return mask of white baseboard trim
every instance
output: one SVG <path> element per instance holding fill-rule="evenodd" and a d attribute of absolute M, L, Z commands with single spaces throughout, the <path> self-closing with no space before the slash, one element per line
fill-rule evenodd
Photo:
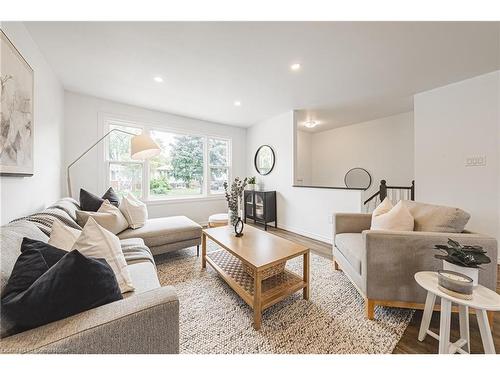
<path fill-rule="evenodd" d="M 333 243 L 333 239 L 325 236 L 320 235 L 307 231 L 302 230 L 294 227 L 278 224 L 278 228 L 285 230 L 304 236 L 317 240 L 331 244 Z"/>

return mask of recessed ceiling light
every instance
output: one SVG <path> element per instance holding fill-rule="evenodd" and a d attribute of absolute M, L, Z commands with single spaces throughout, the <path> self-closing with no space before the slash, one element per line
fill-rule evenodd
<path fill-rule="evenodd" d="M 242 103 L 239 101 L 237 100 L 233 102 L 234 106 L 238 106 L 237 107 L 241 106 Z"/>
<path fill-rule="evenodd" d="M 305 123 L 304 121 L 304 126 L 308 128 L 313 128 L 317 126 L 319 124 L 315 121 L 306 121 Z"/>
<path fill-rule="evenodd" d="M 163 82 L 163 78 L 159 76 L 155 76 L 157 77 L 154 77 L 154 81 L 158 83 L 162 83 Z"/>
<path fill-rule="evenodd" d="M 297 63 L 295 63 L 291 65 L 290 68 L 292 71 L 296 71 L 300 70 L 301 66 L 301 64 Z"/>

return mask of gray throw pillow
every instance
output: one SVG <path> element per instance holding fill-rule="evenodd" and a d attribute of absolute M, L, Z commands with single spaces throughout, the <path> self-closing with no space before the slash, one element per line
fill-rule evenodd
<path fill-rule="evenodd" d="M 428 204 L 419 202 L 409 201 L 404 201 L 405 204 L 414 218 L 414 231 L 438 232 L 449 233 L 460 233 L 464 231 L 466 225 L 470 218 L 470 214 L 461 209 L 452 207 Z"/>

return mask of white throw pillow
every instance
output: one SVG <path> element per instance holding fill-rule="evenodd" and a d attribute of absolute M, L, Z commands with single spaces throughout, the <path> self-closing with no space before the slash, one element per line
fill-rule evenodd
<path fill-rule="evenodd" d="M 405 231 L 413 231 L 414 227 L 414 219 L 405 205 L 400 201 L 393 207 L 391 202 L 386 198 L 374 211 L 372 215 L 371 230 L 382 230 Z"/>
<path fill-rule="evenodd" d="M 388 212 L 393 208 L 393 206 L 390 200 L 386 197 L 375 209 L 372 214 L 372 217 L 379 216 Z"/>
<path fill-rule="evenodd" d="M 63 224 L 60 220 L 54 220 L 51 231 L 50 236 L 48 243 L 53 246 L 60 249 L 64 250 L 69 251 L 73 250 L 73 246 L 76 241 L 80 235 L 81 231 Z"/>
<path fill-rule="evenodd" d="M 97 223 L 114 234 L 120 233 L 129 227 L 128 221 L 117 207 L 111 204 L 108 200 L 104 200 L 97 212 L 87 211 L 80 211 L 80 210 L 76 212 L 77 217 L 77 221 L 82 228 L 86 223 L 89 217 L 93 217 Z"/>
<path fill-rule="evenodd" d="M 118 237 L 98 224 L 93 217 L 89 217 L 86 224 L 83 229 L 81 234 L 74 245 L 74 248 L 84 255 L 90 257 L 105 259 L 112 269 L 116 277 L 119 286 L 122 293 L 133 291 L 134 289 L 129 271 L 121 248 L 121 244 Z"/>
<path fill-rule="evenodd" d="M 139 228 L 145 225 L 148 215 L 147 206 L 142 202 L 136 198 L 133 194 L 129 193 L 122 199 L 119 208 L 125 217 L 129 224 L 130 228 L 135 229 Z"/>

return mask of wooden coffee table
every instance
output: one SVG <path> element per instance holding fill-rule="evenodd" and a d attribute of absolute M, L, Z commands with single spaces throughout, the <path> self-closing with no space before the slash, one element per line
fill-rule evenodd
<path fill-rule="evenodd" d="M 262 311 L 303 288 L 303 298 L 309 300 L 309 249 L 303 246 L 261 230 L 249 226 L 245 226 L 243 237 L 235 237 L 233 228 L 229 226 L 204 229 L 202 235 L 202 269 L 206 268 L 207 261 L 226 282 L 254 311 L 254 327 L 257 331 L 261 326 Z M 280 263 L 299 256 L 303 256 L 303 274 L 300 276 L 287 270 L 279 274 L 263 280 L 263 272 Z M 207 237 L 223 248 L 207 255 L 206 249 Z M 251 268 L 255 277 L 250 276 L 243 268 L 242 263 Z"/>

